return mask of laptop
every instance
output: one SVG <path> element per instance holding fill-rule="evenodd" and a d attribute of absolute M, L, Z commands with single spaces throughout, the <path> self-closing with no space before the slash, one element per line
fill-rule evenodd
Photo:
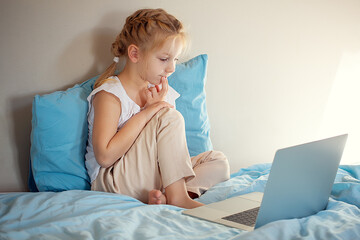
<path fill-rule="evenodd" d="M 275 155 L 268 179 L 265 188 L 264 193 L 256 192 L 246 194 L 196 208 L 182 211 L 184 214 L 244 230 L 251 231 L 268 223 L 279 220 L 306 217 L 314 214 L 326 208 L 328 201 L 345 145 L 347 138 L 347 134 L 342 135 L 286 148 L 278 150 Z"/>

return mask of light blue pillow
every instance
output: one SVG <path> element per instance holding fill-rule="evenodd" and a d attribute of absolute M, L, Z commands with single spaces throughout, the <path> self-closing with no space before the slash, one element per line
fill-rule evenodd
<path fill-rule="evenodd" d="M 88 104 L 86 99 L 92 90 L 96 78 L 93 78 L 81 84 L 73 87 L 65 91 L 59 91 L 42 96 L 36 95 L 33 100 L 32 113 L 32 121 L 31 144 L 30 154 L 32 171 L 29 175 L 29 189 L 33 191 L 37 189 L 40 191 L 60 191 L 76 189 L 90 189 L 90 180 L 85 167 L 85 155 L 88 131 L 87 120 L 87 116 Z M 33 176 L 34 180 L 32 183 L 31 175 Z M 35 183 L 36 186 L 30 184 Z"/>
<path fill-rule="evenodd" d="M 181 112 L 185 120 L 185 126 L 188 149 L 191 156 L 195 156 L 201 153 L 213 149 L 210 137 L 210 124 L 207 112 L 206 103 L 206 97 L 205 88 L 207 68 L 208 56 L 204 54 L 196 57 L 184 63 L 177 65 L 176 70 L 169 78 L 169 85 L 182 95 L 176 100 L 176 107 L 179 112 Z"/>
<path fill-rule="evenodd" d="M 34 191 L 60 191 L 78 189 L 90 190 L 90 180 L 84 165 L 88 131 L 87 118 L 88 103 L 86 98 L 92 90 L 97 76 L 65 91 L 59 91 L 42 96 L 36 95 L 33 99 L 30 165 L 29 182 L 29 190 Z M 176 108 L 184 115 L 188 148 L 191 156 L 213 149 L 210 138 L 210 125 L 206 109 L 205 86 L 207 63 L 207 55 L 200 55 L 188 61 L 177 66 L 175 73 L 169 77 L 169 84 L 182 95 L 176 100 Z"/>

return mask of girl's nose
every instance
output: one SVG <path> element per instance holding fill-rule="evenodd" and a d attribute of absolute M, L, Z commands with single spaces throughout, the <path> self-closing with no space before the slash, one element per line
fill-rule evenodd
<path fill-rule="evenodd" d="M 174 62 L 175 63 L 171 63 L 167 66 L 166 71 L 168 73 L 173 73 L 175 71 L 176 63 Z"/>

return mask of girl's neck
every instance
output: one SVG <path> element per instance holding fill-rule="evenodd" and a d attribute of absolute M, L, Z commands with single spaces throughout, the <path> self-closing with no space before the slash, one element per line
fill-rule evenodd
<path fill-rule="evenodd" d="M 144 88 L 145 87 L 147 87 L 148 83 L 142 79 L 140 77 L 136 71 L 130 66 L 127 64 L 126 64 L 123 70 L 119 73 L 118 77 L 121 81 L 123 85 L 125 85 L 129 88 L 133 90 L 140 90 Z"/>
<path fill-rule="evenodd" d="M 141 79 L 137 72 L 132 69 L 128 64 L 126 64 L 123 70 L 119 73 L 118 77 L 122 84 L 128 96 L 137 104 L 141 107 L 146 103 L 145 94 L 144 96 L 145 91 L 143 90 L 147 89 L 148 83 L 148 82 Z"/>

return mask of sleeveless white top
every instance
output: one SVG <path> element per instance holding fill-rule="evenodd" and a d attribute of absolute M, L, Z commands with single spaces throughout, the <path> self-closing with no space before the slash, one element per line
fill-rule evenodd
<path fill-rule="evenodd" d="M 114 79 L 106 82 L 99 87 L 93 90 L 90 94 L 87 99 L 89 104 L 88 113 L 88 140 L 85 157 L 85 164 L 92 183 L 95 180 L 98 174 L 100 169 L 100 165 L 96 161 L 93 149 L 92 138 L 92 133 L 94 117 L 94 110 L 92 105 L 92 101 L 95 94 L 103 90 L 112 94 L 119 98 L 121 105 L 121 114 L 118 123 L 118 130 L 133 116 L 141 111 L 140 106 L 135 103 L 127 94 L 118 77 L 117 76 L 113 76 L 109 78 Z M 173 88 L 169 86 L 165 101 L 175 106 L 175 101 L 180 95 Z"/>

